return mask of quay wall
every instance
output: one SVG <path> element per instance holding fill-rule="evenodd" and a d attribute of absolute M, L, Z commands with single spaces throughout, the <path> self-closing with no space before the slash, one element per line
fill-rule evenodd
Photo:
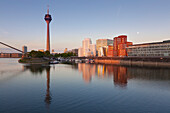
<path fill-rule="evenodd" d="M 165 67 L 170 68 L 170 60 L 169 58 L 165 60 L 161 58 L 157 58 L 155 59 L 156 58 L 151 58 L 149 61 L 148 57 L 146 60 L 145 58 L 139 59 L 138 60 L 134 58 L 135 59 L 131 58 L 120 59 L 116 58 L 118 59 L 110 58 L 112 59 L 104 58 L 95 58 L 93 59 L 95 63 L 106 64 L 122 65 L 123 66 L 133 66 L 148 67 Z"/>

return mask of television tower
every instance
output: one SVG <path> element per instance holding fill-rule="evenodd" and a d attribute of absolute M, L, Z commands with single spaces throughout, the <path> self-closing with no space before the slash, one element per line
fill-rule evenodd
<path fill-rule="evenodd" d="M 48 6 L 47 13 L 45 16 L 45 18 L 44 18 L 47 24 L 47 42 L 46 51 L 49 51 L 50 53 L 50 30 L 49 25 L 52 19 L 51 15 L 49 13 L 49 8 Z"/>

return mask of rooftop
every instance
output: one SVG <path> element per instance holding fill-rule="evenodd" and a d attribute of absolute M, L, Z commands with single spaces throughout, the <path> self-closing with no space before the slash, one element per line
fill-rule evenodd
<path fill-rule="evenodd" d="M 162 42 L 158 42 L 146 43 L 139 44 L 129 45 L 132 46 L 139 46 L 144 45 L 157 44 L 170 43 L 170 40 L 166 40 Z"/>

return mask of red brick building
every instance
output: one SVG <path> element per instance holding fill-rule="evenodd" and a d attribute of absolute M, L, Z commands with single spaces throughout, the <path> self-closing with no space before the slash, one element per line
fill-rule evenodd
<path fill-rule="evenodd" d="M 125 35 L 121 35 L 119 36 L 114 38 L 113 44 L 112 48 L 111 46 L 108 46 L 108 55 L 106 56 L 110 57 L 117 56 L 122 57 L 123 56 L 127 56 L 126 46 L 127 48 L 129 45 L 133 45 L 133 43 L 131 42 L 127 42 L 127 36 Z"/>
<path fill-rule="evenodd" d="M 109 45 L 108 48 L 107 56 L 109 57 L 113 57 L 113 45 Z"/>

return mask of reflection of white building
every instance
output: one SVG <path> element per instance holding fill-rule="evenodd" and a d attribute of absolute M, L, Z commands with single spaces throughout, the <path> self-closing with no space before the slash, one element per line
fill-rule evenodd
<path fill-rule="evenodd" d="M 80 47 L 78 52 L 78 56 L 81 57 L 86 56 L 84 57 L 91 56 L 96 56 L 96 45 L 94 44 L 92 44 L 92 42 L 90 38 L 85 38 L 82 42 L 82 48 Z"/>
<path fill-rule="evenodd" d="M 92 81 L 92 76 L 94 76 L 96 72 L 96 65 L 81 63 L 78 64 L 78 69 L 80 73 L 82 73 L 83 80 L 87 83 L 90 83 L 91 79 Z"/>

